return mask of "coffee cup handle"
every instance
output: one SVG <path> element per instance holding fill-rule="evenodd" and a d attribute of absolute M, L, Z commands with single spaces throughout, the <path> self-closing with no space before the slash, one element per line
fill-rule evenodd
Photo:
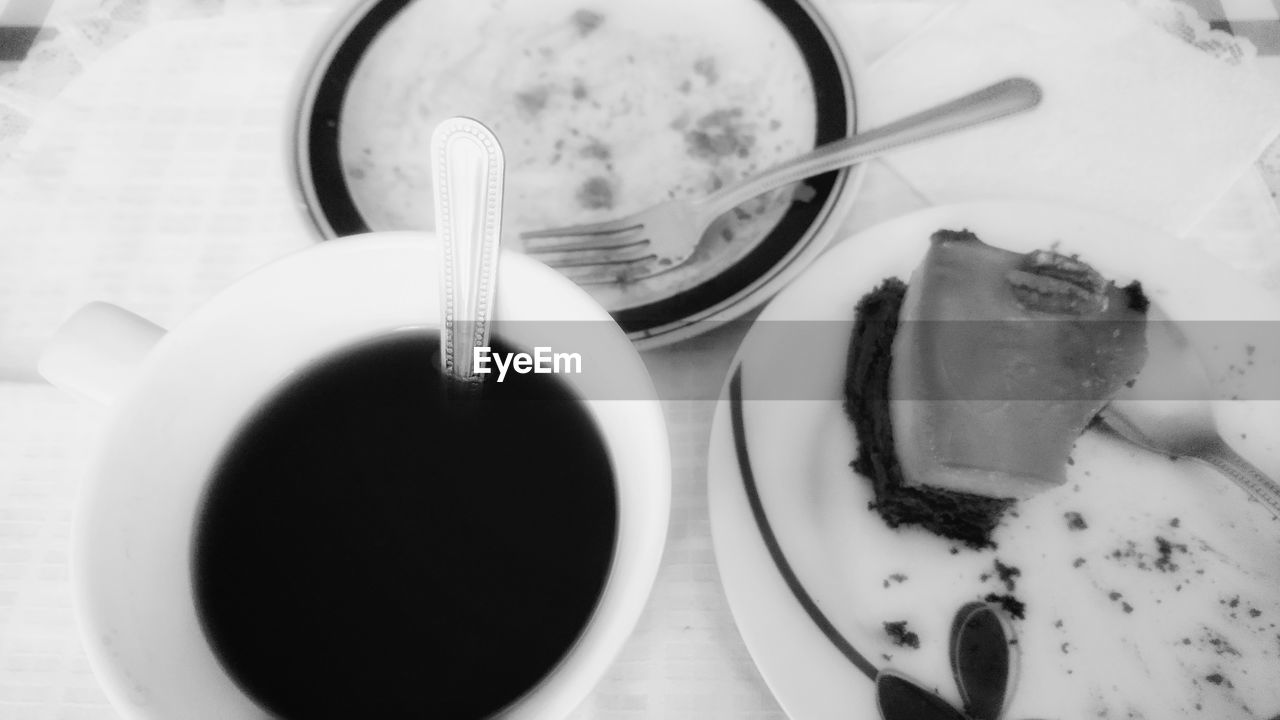
<path fill-rule="evenodd" d="M 112 304 L 96 302 L 84 306 L 67 319 L 45 346 L 38 361 L 38 372 L 51 384 L 73 395 L 102 404 L 108 404 L 121 395 L 133 380 L 144 358 L 165 333 L 164 329 L 133 313 Z"/>

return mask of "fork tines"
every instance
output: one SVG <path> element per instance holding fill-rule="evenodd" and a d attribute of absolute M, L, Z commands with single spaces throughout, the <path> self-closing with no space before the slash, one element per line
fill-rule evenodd
<path fill-rule="evenodd" d="M 645 227 L 640 224 L 616 226 L 606 222 L 593 225 L 585 225 L 568 231 L 550 230 L 522 233 L 526 252 L 551 267 L 564 268 L 624 265 L 654 259 L 654 255 L 650 249 L 651 241 L 640 233 Z"/>

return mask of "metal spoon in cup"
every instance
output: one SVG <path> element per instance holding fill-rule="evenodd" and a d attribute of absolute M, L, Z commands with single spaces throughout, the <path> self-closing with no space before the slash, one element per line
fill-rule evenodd
<path fill-rule="evenodd" d="M 496 136 L 480 122 L 466 117 L 454 117 L 439 124 L 434 130 L 431 143 L 436 229 L 442 249 L 440 286 L 441 290 L 441 370 L 451 387 L 479 388 L 483 379 L 473 368 L 474 348 L 488 346 L 498 267 L 504 169 L 504 156 Z"/>

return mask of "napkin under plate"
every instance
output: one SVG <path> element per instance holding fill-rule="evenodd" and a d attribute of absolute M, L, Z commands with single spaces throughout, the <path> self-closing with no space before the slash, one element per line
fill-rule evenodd
<path fill-rule="evenodd" d="M 1046 97 L 1034 112 L 898 151 L 886 161 L 932 203 L 994 198 L 1053 202 L 1113 212 L 1183 235 L 1245 171 L 1280 130 L 1280 92 L 1249 63 L 1233 65 L 1213 57 L 1161 29 L 1131 7 L 1115 0 L 961 0 L 935 15 L 919 31 L 872 64 L 865 85 L 867 127 L 873 127 L 1011 75 L 1030 76 L 1042 85 Z"/>

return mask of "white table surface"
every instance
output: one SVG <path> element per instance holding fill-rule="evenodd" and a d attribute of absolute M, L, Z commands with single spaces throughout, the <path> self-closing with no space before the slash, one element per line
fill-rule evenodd
<path fill-rule="evenodd" d="M 157 223 L 199 220 L 201 227 L 155 233 L 155 227 L 133 228 L 120 206 L 147 207 L 154 186 L 126 175 L 119 197 L 70 197 L 69 213 L 92 213 L 107 233 L 142 232 L 139 242 L 80 253 L 61 245 L 38 253 L 5 253 L 6 236 L 25 229 L 56 233 L 0 199 L 0 262 L 11 272 L 43 276 L 53 284 L 0 287 L 0 601 L 0 718 L 10 720 L 115 718 L 89 668 L 75 630 L 69 589 L 67 547 L 76 490 L 102 417 L 98 410 L 65 398 L 31 377 L 33 323 L 43 322 L 81 300 L 77 293 L 58 295 L 52 303 L 40 288 L 74 283 L 86 299 L 105 294 L 163 322 L 173 322 L 244 271 L 277 253 L 308 242 L 305 221 L 293 211 L 263 206 L 289 201 L 283 194 L 233 194 L 224 199 L 243 216 L 193 203 L 184 214 L 157 214 Z M 636 632 L 601 682 L 573 717 L 577 718 L 784 718 L 739 637 L 719 580 L 710 536 L 705 483 L 705 457 L 714 397 L 749 321 L 743 320 L 678 345 L 644 354 L 664 397 L 674 456 L 674 496 L 668 542 L 658 580 Z M 62 0 L 51 11 L 65 32 L 83 33 L 76 53 L 84 67 L 49 71 L 46 79 L 0 75 L 0 109 L 20 107 L 37 132 L 44 112 L 54 112 L 60 92 L 82 75 L 126 52 L 131 37 L 173 21 L 276 9 L 303 12 L 343 5 L 339 0 L 175 0 L 171 2 Z M 1280 243 L 1273 187 L 1280 187 L 1280 165 L 1274 148 L 1188 237 L 1280 292 L 1280 274 L 1254 263 L 1257 247 Z M 863 18 L 861 46 L 869 55 L 879 52 L 938 7 L 932 0 L 838 0 L 839 12 Z M 925 204 L 886 167 L 876 163 L 840 236 Z M 198 262 L 174 275 L 169 244 L 176 238 L 201 245 Z M 29 171 L 31 184 L 54 181 L 60 170 L 56 162 Z M 277 120 L 245 115 L 245 143 L 253 144 L 254 123 Z M 28 304 L 54 305 L 34 321 L 20 312 Z M 279 245 L 253 246 L 245 237 L 286 237 Z M 177 177 L 158 155 L 154 169 L 170 181 Z M 0 150 L 21 149 L 23 140 L 0 137 Z M 99 127 L 86 122 L 85 130 L 129 133 L 129 127 Z M 1280 58 L 1264 58 L 1265 63 L 1280 77 Z M 227 233 L 237 233 L 242 241 L 226 244 Z M 128 116 L 116 113 L 109 117 L 124 124 Z M 75 218 L 58 221 L 68 228 L 77 224 Z"/>

